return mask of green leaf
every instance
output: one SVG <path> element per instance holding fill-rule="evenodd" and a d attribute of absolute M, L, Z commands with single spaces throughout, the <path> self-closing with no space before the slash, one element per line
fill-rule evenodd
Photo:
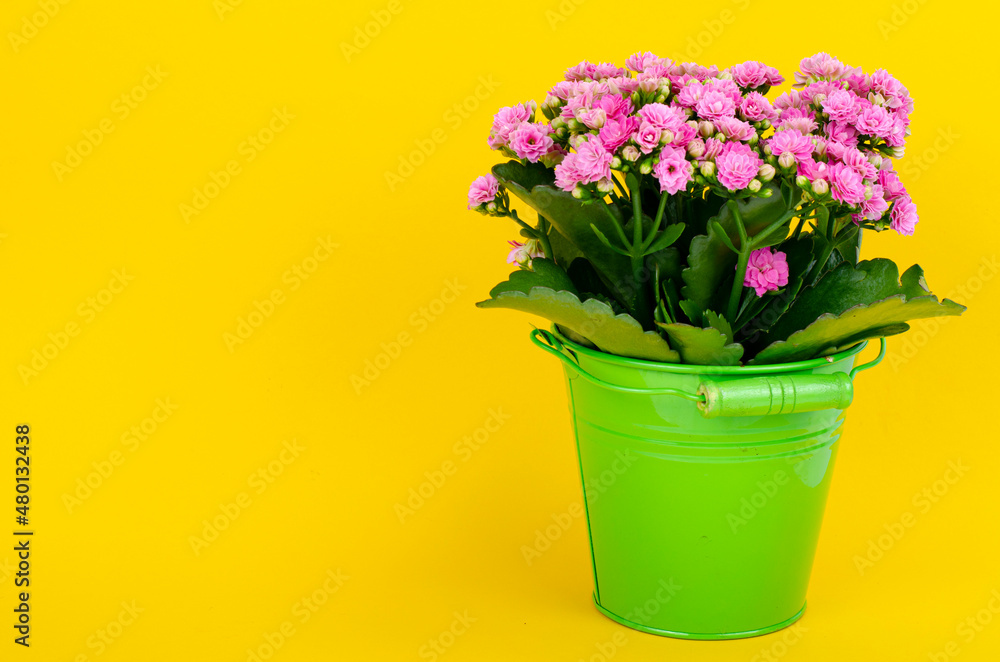
<path fill-rule="evenodd" d="M 682 222 L 667 226 L 655 240 L 646 250 L 644 254 L 649 255 L 665 249 L 670 246 L 679 239 L 684 230 L 685 226 Z"/>
<path fill-rule="evenodd" d="M 527 292 L 511 289 L 501 292 L 496 297 L 475 304 L 482 308 L 508 308 L 541 316 L 585 339 L 603 351 L 620 356 L 648 360 L 676 363 L 680 361 L 680 356 L 656 331 L 644 331 L 638 321 L 626 314 L 615 314 L 610 306 L 596 298 L 582 301 L 570 291 L 555 291 L 547 287 L 533 287 Z"/>
<path fill-rule="evenodd" d="M 703 325 L 703 312 L 694 301 L 683 299 L 678 302 L 678 306 L 687 317 L 692 325 L 699 326 L 699 327 Z"/>
<path fill-rule="evenodd" d="M 490 297 L 494 298 L 506 292 L 519 292 L 527 294 L 533 287 L 546 287 L 556 291 L 567 291 L 577 295 L 577 290 L 572 281 L 564 270 L 549 259 L 541 258 L 534 258 L 531 262 L 531 270 L 519 270 L 510 274 L 507 280 L 494 287 L 490 292 Z"/>
<path fill-rule="evenodd" d="M 571 264 L 567 273 L 578 291 L 582 300 L 596 296 L 612 300 L 612 295 L 594 268 L 586 258 L 578 257 Z"/>
<path fill-rule="evenodd" d="M 788 338 L 791 334 L 804 328 L 824 314 L 838 315 L 848 309 L 861 304 L 868 304 L 884 299 L 900 292 L 898 269 L 891 260 L 879 258 L 859 263 L 856 268 L 848 263 L 843 263 L 823 276 L 815 286 L 805 288 L 780 319 L 775 322 L 766 335 L 765 344 Z"/>
<path fill-rule="evenodd" d="M 716 365 L 727 366 L 738 365 L 743 352 L 743 347 L 738 344 L 727 344 L 727 338 L 725 334 L 714 328 L 700 328 L 685 324 L 673 323 L 675 324 L 658 324 L 667 333 L 673 346 L 677 348 L 684 363 L 700 365 Z"/>
<path fill-rule="evenodd" d="M 800 301 L 812 292 L 818 292 L 815 297 L 824 297 L 830 293 L 826 291 L 834 283 L 845 284 L 844 297 L 857 300 L 859 291 L 878 296 L 885 293 L 886 283 L 891 278 L 894 291 L 890 295 L 873 301 L 858 303 L 847 308 L 838 305 L 839 312 L 824 313 L 806 327 L 790 334 L 787 339 L 775 341 L 754 357 L 751 363 L 758 364 L 804 360 L 842 351 L 865 339 L 902 333 L 909 328 L 907 320 L 961 314 L 967 308 L 948 299 L 940 301 L 927 290 L 919 265 L 905 271 L 901 283 L 896 281 L 894 264 L 891 269 L 881 266 L 867 266 L 873 261 L 859 263 L 857 270 L 848 263 L 843 264 L 800 297 Z M 864 275 L 855 281 L 841 275 L 848 271 L 859 271 Z M 788 310 L 790 315 L 798 305 L 798 301 Z M 831 284 L 821 287 L 829 280 Z"/>
<path fill-rule="evenodd" d="M 591 226 L 598 228 L 607 237 L 618 236 L 613 224 L 622 222 L 620 210 L 600 200 L 584 202 L 573 197 L 571 193 L 553 187 L 552 171 L 539 164 L 524 165 L 515 160 L 493 166 L 492 173 L 507 189 L 547 219 L 558 232 L 584 256 L 589 260 L 618 299 L 631 310 L 635 309 L 637 292 L 630 285 L 633 279 L 630 260 L 607 246 L 598 238 Z M 609 212 L 616 220 L 609 218 Z"/>
<path fill-rule="evenodd" d="M 623 248 L 614 246 L 607 238 L 595 225 L 591 224 L 591 228 L 598 238 L 606 247 L 619 254 L 625 256 L 629 256 L 628 251 Z"/>
<path fill-rule="evenodd" d="M 681 293 L 684 298 L 691 301 L 701 310 L 725 308 L 723 304 L 728 300 L 729 292 L 723 292 L 721 285 L 726 279 L 731 277 L 736 265 L 737 257 L 727 246 L 717 227 L 722 227 L 734 247 L 740 238 L 734 220 L 728 207 L 720 197 L 720 210 L 707 224 L 707 234 L 697 236 L 692 240 L 688 257 L 688 268 L 683 271 L 682 276 L 685 283 Z M 774 183 L 767 185 L 774 191 L 770 198 L 752 198 L 737 204 L 748 235 L 752 236 L 780 217 L 787 209 L 786 204 Z M 792 193 L 796 205 L 801 191 L 796 187 Z"/>
<path fill-rule="evenodd" d="M 726 335 L 726 343 L 733 343 L 734 335 L 732 327 L 728 321 L 723 316 L 713 311 L 709 310 L 704 313 L 705 322 L 711 327 Z"/>

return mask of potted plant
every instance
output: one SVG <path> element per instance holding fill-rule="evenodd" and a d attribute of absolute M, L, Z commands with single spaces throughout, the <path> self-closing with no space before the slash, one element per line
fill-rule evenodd
<path fill-rule="evenodd" d="M 520 310 L 551 320 L 551 330 L 535 329 L 530 339 L 564 362 L 583 485 L 612 475 L 614 488 L 585 500 L 597 605 L 604 614 L 632 628 L 668 636 L 713 639 L 753 636 L 788 626 L 801 615 L 845 410 L 853 398 L 853 377 L 885 355 L 885 337 L 907 331 L 909 319 L 962 314 L 964 306 L 931 295 L 919 265 L 902 272 L 887 258 L 859 259 L 863 231 L 914 233 L 917 212 L 892 163 L 903 155 L 913 103 L 906 88 L 883 69 L 867 74 L 824 53 L 802 60 L 792 89 L 769 101 L 768 90 L 785 81 L 776 69 L 753 60 L 724 69 L 670 61 L 647 52 L 630 56 L 625 67 L 584 62 L 569 69 L 543 100 L 502 108 L 495 116 L 487 143 L 509 159 L 472 183 L 468 207 L 489 216 L 511 218 L 520 228 L 520 240 L 512 242 L 508 261 L 519 268 L 477 306 Z M 855 367 L 857 353 L 874 337 L 883 344 L 877 360 Z"/>

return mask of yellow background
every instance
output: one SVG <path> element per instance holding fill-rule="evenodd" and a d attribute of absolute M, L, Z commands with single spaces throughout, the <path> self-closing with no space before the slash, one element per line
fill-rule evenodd
<path fill-rule="evenodd" d="M 987 3 L 850 1 L 830 4 L 751 0 L 626 5 L 585 0 L 492 3 L 245 1 L 124 2 L 7 0 L 0 11 L 3 155 L 0 165 L 0 309 L 3 315 L 3 360 L 0 366 L 0 458 L 0 531 L 13 531 L 14 424 L 32 425 L 32 646 L 13 645 L 12 544 L 0 545 L 1 659 L 51 662 L 184 659 L 238 662 L 278 641 L 272 660 L 431 660 L 429 641 L 448 643 L 442 660 L 601 660 L 734 660 L 924 660 L 948 646 L 964 660 L 993 660 L 1000 651 L 1000 617 L 987 609 L 1000 584 L 996 432 L 997 222 L 995 214 L 996 6 Z M 670 640 L 623 629 L 594 610 L 585 529 L 578 518 L 529 566 L 521 549 L 581 500 L 561 368 L 526 341 L 532 320 L 514 312 L 477 311 L 472 305 L 507 274 L 505 240 L 517 237 L 513 224 L 464 211 L 467 184 L 497 160 L 484 141 L 496 108 L 543 95 L 567 67 L 583 59 L 618 61 L 642 49 L 709 65 L 763 59 L 790 79 L 799 59 L 824 49 L 869 72 L 884 66 L 908 86 L 917 103 L 903 176 L 922 214 L 915 238 L 867 235 L 863 253 L 925 267 L 932 290 L 970 305 L 966 315 L 891 339 L 888 361 L 860 377 L 842 445 L 804 618 L 797 634 L 711 644 Z M 970 470 L 928 509 L 912 500 L 960 459 Z M 410 514 L 398 510 L 430 473 L 441 485 Z M 89 136 L 97 143 L 69 172 L 53 167 Z M 877 540 L 908 512 L 917 519 L 898 541 Z M 211 542 L 192 544 L 214 520 L 225 526 Z M 982 631 L 956 629 L 985 608 Z M 25 373 L 36 352 L 51 356 L 36 374 Z M 883 556 L 859 572 L 857 556 Z M 458 614 L 473 622 L 448 636 Z M 117 271 L 132 280 L 107 289 Z"/>

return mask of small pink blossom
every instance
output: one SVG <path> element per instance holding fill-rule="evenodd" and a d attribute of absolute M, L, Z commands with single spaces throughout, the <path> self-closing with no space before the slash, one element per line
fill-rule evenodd
<path fill-rule="evenodd" d="M 605 122 L 607 118 L 606 112 L 601 108 L 582 108 L 575 112 L 576 119 L 591 129 L 599 129 Z"/>
<path fill-rule="evenodd" d="M 814 113 L 806 107 L 800 108 L 789 108 L 782 111 L 779 120 L 775 125 L 776 130 L 792 129 L 804 134 L 809 134 L 814 132 L 818 127 Z"/>
<path fill-rule="evenodd" d="M 703 92 L 695 107 L 696 111 L 701 118 L 711 120 L 718 119 L 722 117 L 730 117 L 734 116 L 736 107 L 734 100 L 724 92 L 719 90 L 709 89 Z"/>
<path fill-rule="evenodd" d="M 834 58 L 825 52 L 821 52 L 811 57 L 803 59 L 800 63 L 800 70 L 794 73 L 795 82 L 794 87 L 803 87 L 810 82 L 821 79 L 837 81 L 856 73 L 860 73 L 860 69 L 851 67 Z"/>
<path fill-rule="evenodd" d="M 838 122 L 829 122 L 824 127 L 824 134 L 832 141 L 837 142 L 849 147 L 855 147 L 858 143 L 858 134 L 855 128 L 848 124 L 842 124 Z"/>
<path fill-rule="evenodd" d="M 658 103 L 651 103 L 645 105 L 639 110 L 638 114 L 644 122 L 655 128 L 662 129 L 668 129 L 673 131 L 680 127 L 686 120 L 686 116 L 679 108 Z"/>
<path fill-rule="evenodd" d="M 850 167 L 867 181 L 874 181 L 877 176 L 877 170 L 864 153 L 855 148 L 846 148 L 843 154 L 838 158 L 846 165 Z"/>
<path fill-rule="evenodd" d="M 481 205 L 489 203 L 495 200 L 499 192 L 499 181 L 491 174 L 486 174 L 475 179 L 470 186 L 468 193 L 468 209 L 472 209 Z"/>
<path fill-rule="evenodd" d="M 861 176 L 850 167 L 841 163 L 834 163 L 828 165 L 832 195 L 835 200 L 850 205 L 858 205 L 865 199 L 865 187 Z"/>
<path fill-rule="evenodd" d="M 588 184 L 597 182 L 602 179 L 610 179 L 611 175 L 610 167 L 613 155 L 605 149 L 596 135 L 590 134 L 585 141 L 581 142 L 576 148 L 576 152 L 568 154 L 555 169 L 556 184 L 563 190 L 572 191 L 577 183 Z"/>
<path fill-rule="evenodd" d="M 749 61 L 735 65 L 729 69 L 734 81 L 739 87 L 751 90 L 765 85 L 770 86 L 781 84 L 785 80 L 776 69 L 757 61 Z"/>
<path fill-rule="evenodd" d="M 678 127 L 673 132 L 673 139 L 671 142 L 672 145 L 682 147 L 686 147 L 691 141 L 695 139 L 698 134 L 697 129 L 690 124 L 685 122 Z"/>
<path fill-rule="evenodd" d="M 489 146 L 495 150 L 507 145 L 510 133 L 521 124 L 533 120 L 536 108 L 534 101 L 523 104 L 517 104 L 513 106 L 501 108 L 495 115 L 488 140 Z"/>
<path fill-rule="evenodd" d="M 619 120 L 632 114 L 633 110 L 633 106 L 631 98 L 618 93 L 603 95 L 599 101 L 599 106 L 605 113 L 607 118 Z"/>
<path fill-rule="evenodd" d="M 596 72 L 596 66 L 585 59 L 577 65 L 568 69 L 565 73 L 565 79 L 568 81 L 583 81 L 593 79 Z"/>
<path fill-rule="evenodd" d="M 914 234 L 915 226 L 918 221 L 916 206 L 908 196 L 897 199 L 894 203 L 890 216 L 890 227 L 901 235 L 910 236 Z"/>
<path fill-rule="evenodd" d="M 529 267 L 532 259 L 544 257 L 544 253 L 536 240 L 529 240 L 526 244 L 513 240 L 509 240 L 508 244 L 512 247 L 508 255 L 506 262 L 509 264 L 517 264 L 523 267 Z"/>
<path fill-rule="evenodd" d="M 553 148 L 554 142 L 550 136 L 551 130 L 550 126 L 546 124 L 539 124 L 524 122 L 510 133 L 508 146 L 520 159 L 526 159 L 531 162 L 536 162 Z"/>
<path fill-rule="evenodd" d="M 811 137 L 793 130 L 782 130 L 775 133 L 768 143 L 772 154 L 776 156 L 789 152 L 793 154 L 797 163 L 812 156 L 814 148 L 814 144 Z"/>
<path fill-rule="evenodd" d="M 726 142 L 723 147 L 721 152 L 715 161 L 719 182 L 729 190 L 734 191 L 745 188 L 756 175 L 760 167 L 763 163 L 755 151 L 745 144 Z"/>
<path fill-rule="evenodd" d="M 747 120 L 755 122 L 766 120 L 772 120 L 777 118 L 778 114 L 777 110 L 772 106 L 768 99 L 758 92 L 751 92 L 743 98 L 738 109 Z"/>
<path fill-rule="evenodd" d="M 601 80 L 613 77 L 622 76 L 626 75 L 628 73 L 626 69 L 622 69 L 611 63 L 598 63 L 590 76 L 596 80 Z"/>
<path fill-rule="evenodd" d="M 858 131 L 864 134 L 884 138 L 891 136 L 896 128 L 895 119 L 884 107 L 874 105 L 866 101 L 861 101 L 862 107 L 855 120 L 854 124 Z"/>
<path fill-rule="evenodd" d="M 884 197 L 884 191 L 881 185 L 875 184 L 872 187 L 872 198 L 862 201 L 861 206 L 861 216 L 867 220 L 874 221 L 881 219 L 884 214 L 888 209 L 889 205 L 888 201 Z"/>
<path fill-rule="evenodd" d="M 626 60 L 626 66 L 630 69 L 638 73 L 642 72 L 647 68 L 655 64 L 664 64 L 665 60 L 648 51 L 645 52 L 635 53 Z"/>
<path fill-rule="evenodd" d="M 691 82 L 683 86 L 678 92 L 675 98 L 675 102 L 679 105 L 685 108 L 695 108 L 705 90 L 704 86 L 696 80 L 692 80 Z"/>
<path fill-rule="evenodd" d="M 668 145 L 660 151 L 660 160 L 653 168 L 653 174 L 660 184 L 661 193 L 665 192 L 672 195 L 685 189 L 688 183 L 692 180 L 693 172 L 693 166 L 685 157 L 686 153 L 684 149 Z"/>
<path fill-rule="evenodd" d="M 762 297 L 767 291 L 775 291 L 788 284 L 789 276 L 789 270 L 785 253 L 778 251 L 772 252 L 771 248 L 766 247 L 752 251 L 749 259 L 743 285 L 754 289 L 758 297 Z"/>
<path fill-rule="evenodd" d="M 634 137 L 635 142 L 644 154 L 650 154 L 659 144 L 664 130 L 644 121 L 643 121 Z"/>
<path fill-rule="evenodd" d="M 830 93 L 821 103 L 822 109 L 829 117 L 831 121 L 847 124 L 852 124 L 858 114 L 858 97 L 847 90 L 840 89 Z"/>
<path fill-rule="evenodd" d="M 638 130 L 640 122 L 639 118 L 633 116 L 629 116 L 619 120 L 613 119 L 608 119 L 599 131 L 598 136 L 602 144 L 609 152 L 613 152 L 626 143 L 633 135 Z"/>
<path fill-rule="evenodd" d="M 728 140 L 749 141 L 756 133 L 753 127 L 748 123 L 732 117 L 724 117 L 713 122 L 717 128 Z"/>
<path fill-rule="evenodd" d="M 811 183 L 821 179 L 825 180 L 829 178 L 830 174 L 827 163 L 820 161 L 815 161 L 811 159 L 805 159 L 798 162 L 797 175 L 805 176 Z"/>
<path fill-rule="evenodd" d="M 889 201 L 894 201 L 902 197 L 907 196 L 907 191 L 894 170 L 890 169 L 881 169 L 878 174 L 878 178 L 879 184 L 884 188 L 885 196 Z"/>

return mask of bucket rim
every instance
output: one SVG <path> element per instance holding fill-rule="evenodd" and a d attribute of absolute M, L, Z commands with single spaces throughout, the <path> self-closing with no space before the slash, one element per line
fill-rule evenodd
<path fill-rule="evenodd" d="M 847 349 L 832 355 L 802 361 L 771 364 L 736 366 L 715 366 L 688 364 L 677 364 L 624 357 L 585 347 L 569 339 L 558 330 L 557 325 L 553 324 L 550 330 L 566 347 L 574 352 L 608 364 L 637 369 L 689 375 L 714 374 L 738 376 L 795 372 L 814 369 L 819 367 L 831 365 L 857 355 L 867 346 L 869 340 L 864 340 Z"/>

